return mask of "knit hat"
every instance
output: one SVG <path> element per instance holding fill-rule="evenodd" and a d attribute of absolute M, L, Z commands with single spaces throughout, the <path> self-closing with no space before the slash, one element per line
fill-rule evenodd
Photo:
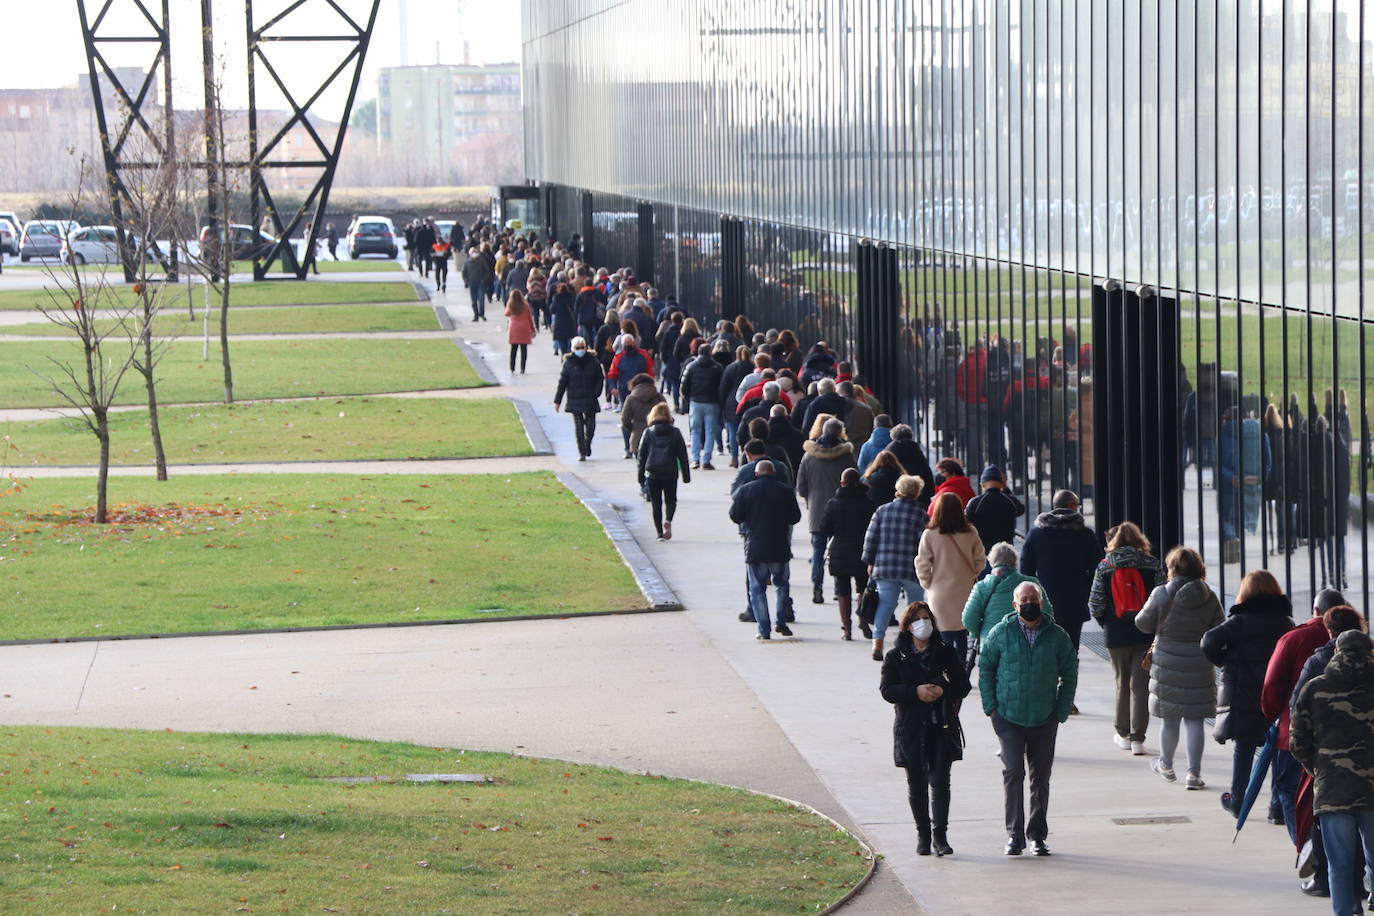
<path fill-rule="evenodd" d="M 1004 482 L 1004 477 L 1002 471 L 996 465 L 988 465 L 983 470 L 980 477 L 980 483 L 993 482 L 991 481 Z"/>
<path fill-rule="evenodd" d="M 1374 641 L 1371 641 L 1370 637 L 1359 630 L 1349 630 L 1340 634 L 1336 639 L 1336 652 L 1340 654 L 1367 654 L 1374 650 Z"/>

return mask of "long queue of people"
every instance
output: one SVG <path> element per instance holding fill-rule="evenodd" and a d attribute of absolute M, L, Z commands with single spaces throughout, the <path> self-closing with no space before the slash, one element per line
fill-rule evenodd
<path fill-rule="evenodd" d="M 507 315 L 529 314 L 531 329 L 547 328 L 562 360 L 554 404 L 573 416 L 580 461 L 589 460 L 599 414 L 614 413 L 660 541 L 671 540 L 678 488 L 726 454 L 734 471 L 729 516 L 741 535 L 745 562 L 745 612 L 759 642 L 789 636 L 796 613 L 789 584 L 794 528 L 806 520 L 813 604 L 826 604 L 828 572 L 842 641 L 859 628 L 880 663 L 879 692 L 894 708 L 894 763 L 905 770 L 920 855 L 950 855 L 951 772 L 965 748 L 960 706 L 977 678 L 981 704 L 1001 748 L 1008 855 L 1049 855 L 1048 805 L 1057 731 L 1075 712 L 1082 626 L 1093 619 L 1102 630 L 1115 684 L 1113 748 L 1144 758 L 1158 778 L 1177 784 L 1175 753 L 1184 742 L 1182 786 L 1201 790 L 1206 719 L 1216 717 L 1215 740 L 1233 744 L 1229 786 L 1220 803 L 1233 816 L 1242 814 L 1256 753 L 1271 737 L 1276 746 L 1267 821 L 1285 826 L 1301 856 L 1302 891 L 1330 897 L 1337 916 L 1363 911 L 1365 861 L 1374 858 L 1374 652 L 1363 617 L 1330 588 L 1317 595 L 1311 620 L 1295 627 L 1291 607 L 1274 577 L 1262 568 L 1245 576 L 1235 603 L 1225 614 L 1197 550 L 1177 545 L 1161 559 L 1139 526 L 1124 520 L 1102 538 L 1084 522 L 1078 493 L 1060 489 L 1016 549 L 1018 521 L 1026 511 L 997 465 L 984 467 L 975 482 L 951 456 L 931 463 L 909 424 L 896 423 L 850 364 L 821 341 L 804 350 L 788 329 L 755 330 L 747 316 L 718 321 L 708 333 L 675 302 L 636 280 L 632 271 L 589 268 L 574 244 L 542 243 L 486 229 L 472 250 L 492 246 L 527 269 L 503 273 Z M 1159 753 L 1145 750 L 1150 719 L 1160 719 Z M 553 285 L 530 288 L 536 271 Z M 687 414 L 690 441 L 674 419 Z M 895 619 L 895 645 L 885 642 Z"/>

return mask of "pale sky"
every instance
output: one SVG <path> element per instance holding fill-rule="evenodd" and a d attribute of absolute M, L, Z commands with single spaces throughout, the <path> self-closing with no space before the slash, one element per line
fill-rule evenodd
<path fill-rule="evenodd" d="M 401 64 L 401 7 L 407 7 L 409 64 L 462 63 L 464 37 L 469 40 L 472 63 L 519 61 L 520 51 L 519 3 L 470 0 L 382 0 L 357 99 L 359 103 L 376 96 L 376 68 Z M 46 88 L 70 85 L 87 70 L 76 0 L 51 0 L 45 3 L 5 2 L 4 49 L 0 56 L 0 88 Z M 200 0 L 171 0 L 174 81 L 178 107 L 199 107 L 203 98 L 199 25 Z M 234 108 L 246 105 L 246 78 L 244 74 L 245 21 L 243 0 L 215 0 L 217 51 L 224 63 L 225 102 Z M 324 45 L 279 42 L 266 51 L 272 64 L 292 88 L 323 77 L 341 61 L 346 44 Z M 343 34 L 333 24 L 342 22 L 323 0 L 309 0 L 280 24 L 276 34 Z M 115 0 L 100 33 L 110 35 L 150 34 L 132 0 Z M 156 45 L 104 45 L 110 65 L 145 65 Z M 259 108 L 286 107 L 260 63 L 257 83 Z M 261 24 L 290 4 L 288 0 L 255 0 L 255 16 Z M 344 99 L 342 90 L 328 92 L 315 107 L 320 115 L 335 116 Z M 339 4 L 362 25 L 370 0 L 338 0 Z M 87 0 L 88 11 L 93 17 L 105 0 Z M 156 16 L 160 0 L 143 0 Z M 342 75 L 335 85 L 347 88 Z"/>

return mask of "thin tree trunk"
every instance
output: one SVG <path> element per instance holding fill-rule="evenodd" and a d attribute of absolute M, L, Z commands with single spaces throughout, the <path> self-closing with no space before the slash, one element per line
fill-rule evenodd
<path fill-rule="evenodd" d="M 108 522 L 107 511 L 107 491 L 109 471 L 110 449 L 110 441 L 107 417 L 107 411 L 102 408 L 96 411 L 96 433 L 100 443 L 100 459 L 97 483 L 97 501 L 95 519 L 96 524 L 104 524 Z"/>
<path fill-rule="evenodd" d="M 233 380 L 230 356 L 227 324 L 230 295 L 230 285 L 229 278 L 226 272 L 223 282 L 221 297 L 220 322 L 220 341 L 224 378 L 225 403 L 230 404 L 234 403 L 233 394 Z"/>
<path fill-rule="evenodd" d="M 143 371 L 147 395 L 150 431 L 154 448 L 157 480 L 165 482 L 168 478 L 166 457 L 160 429 L 158 401 L 156 395 L 152 344 L 150 331 L 144 334 L 144 356 L 145 362 Z"/>

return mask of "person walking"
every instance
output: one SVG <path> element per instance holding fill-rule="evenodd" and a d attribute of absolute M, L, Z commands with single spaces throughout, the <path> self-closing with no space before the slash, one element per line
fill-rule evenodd
<path fill-rule="evenodd" d="M 1200 640 L 1203 653 L 1212 664 L 1222 670 L 1219 712 L 1213 737 L 1220 743 L 1234 741 L 1231 787 L 1221 798 L 1222 807 L 1235 817 L 1249 781 L 1255 752 L 1264 744 L 1267 731 L 1273 720 L 1265 718 L 1261 710 L 1261 696 L 1267 667 L 1279 639 L 1293 628 L 1291 604 L 1273 575 L 1263 568 L 1249 571 L 1241 582 L 1236 600 L 1223 623 L 1207 631 Z"/>
<path fill-rule="evenodd" d="M 852 641 L 852 601 L 854 596 L 862 594 L 868 583 L 868 569 L 863 560 L 863 545 L 868 526 L 877 507 L 867 496 L 867 487 L 860 481 L 858 470 L 852 467 L 843 469 L 838 487 L 823 509 L 821 529 L 829 544 L 828 559 L 830 572 L 834 580 L 843 641 Z"/>
<path fill-rule="evenodd" d="M 758 626 L 757 640 L 770 640 L 770 620 L 766 590 L 770 581 L 775 586 L 778 614 L 775 631 L 784 636 L 793 635 L 784 617 L 790 610 L 789 565 L 791 558 L 791 528 L 801 520 L 801 511 L 792 488 L 776 476 L 772 461 L 758 460 L 754 468 L 755 479 L 739 488 L 733 496 L 729 518 L 743 527 L 746 543 L 746 561 L 749 579 L 751 612 Z"/>
<path fill-rule="evenodd" d="M 1045 594 L 1043 585 L 1033 577 L 1022 573 L 1017 568 L 1018 557 L 1014 546 L 1007 542 L 998 542 L 988 552 L 988 562 L 991 567 L 990 573 L 978 581 L 969 595 L 962 613 L 962 620 L 970 640 L 980 639 L 1013 611 L 1013 593 L 1022 582 L 1030 582 L 1040 587 L 1042 609 L 1057 620 L 1055 609 Z"/>
<path fill-rule="evenodd" d="M 975 527 L 986 551 L 999 542 L 1012 543 L 1016 533 L 1016 519 L 1025 514 L 1025 506 L 1018 498 L 1006 489 L 1005 479 L 1001 469 L 994 465 L 987 465 L 980 475 L 981 493 L 968 502 L 966 510 L 969 520 Z"/>
<path fill-rule="evenodd" d="M 577 335 L 577 323 L 574 304 L 575 300 L 570 284 L 560 281 L 555 286 L 549 309 L 554 354 L 567 353 L 571 348 L 571 339 Z"/>
<path fill-rule="evenodd" d="M 1080 512 L 1081 505 L 1078 495 L 1070 490 L 1061 490 L 1054 494 L 1051 511 L 1038 515 L 1028 532 L 1020 554 L 1020 571 L 1039 580 L 1048 600 L 1056 608 L 1055 621 L 1069 633 L 1076 651 L 1080 645 L 1082 626 L 1089 618 L 1089 600 L 1096 571 L 1104 553 L 1096 534 L 1087 528 Z"/>
<path fill-rule="evenodd" d="M 986 556 L 978 533 L 966 517 L 960 495 L 947 491 L 939 495 L 933 502 L 926 534 L 922 539 L 915 566 L 918 580 L 927 593 L 927 600 L 940 627 L 942 639 L 956 650 L 962 658 L 967 658 L 968 634 L 964 627 L 962 615 L 969 596 L 986 563 Z"/>
<path fill-rule="evenodd" d="M 520 373 L 525 375 L 528 349 L 529 345 L 538 332 L 532 313 L 522 293 L 518 290 L 511 290 L 504 314 L 508 319 L 507 336 L 510 347 L 509 365 L 511 373 L 515 372 L 518 353 L 519 359 Z"/>
<path fill-rule="evenodd" d="M 630 381 L 630 390 L 622 407 L 621 416 L 621 426 L 625 449 L 625 459 L 639 454 L 642 435 L 651 421 L 649 417 L 654 406 L 665 401 L 663 395 L 656 390 L 653 377 L 646 373 L 639 373 Z"/>
<path fill-rule="evenodd" d="M 1205 719 L 1217 715 L 1217 687 L 1212 665 L 1202 653 L 1200 642 L 1203 634 L 1224 621 L 1219 599 L 1205 581 L 1206 568 L 1200 555 L 1194 549 L 1178 545 L 1166 556 L 1167 584 L 1154 589 L 1144 607 L 1136 616 L 1134 625 L 1144 633 L 1154 634 L 1150 672 L 1150 714 L 1162 719 L 1160 756 L 1151 761 L 1151 769 L 1167 782 L 1177 781 L 1172 760 L 1178 743 L 1180 724 L 1186 729 L 1187 765 L 1185 788 L 1195 790 L 1205 787 L 1200 771 L 1204 743 L 1203 728 Z"/>
<path fill-rule="evenodd" d="M 713 470 L 711 459 L 714 436 L 720 420 L 719 394 L 724 368 L 709 352 L 704 345 L 699 346 L 697 355 L 684 370 L 681 383 L 681 396 L 688 404 L 691 444 L 692 467 Z"/>
<path fill-rule="evenodd" d="M 436 232 L 431 218 L 426 218 L 423 222 L 419 223 L 415 230 L 412 244 L 421 272 L 422 277 L 428 277 L 431 269 L 433 247 L 436 241 Z"/>
<path fill-rule="evenodd" d="M 338 232 L 334 224 L 331 223 L 326 226 L 326 233 L 327 247 L 332 260 L 337 261 L 339 260 L 337 253 L 339 238 Z"/>
<path fill-rule="evenodd" d="M 979 660 L 979 687 L 984 713 L 990 717 L 1000 745 L 1005 797 L 1004 821 L 1008 839 L 1003 853 L 1013 856 L 1022 855 L 1028 839 L 1036 856 L 1049 856 L 1047 819 L 1050 784 L 1058 726 L 1068 719 L 1076 690 L 1079 666 L 1067 633 L 1042 611 L 1039 586 L 1025 581 L 1012 593 L 1015 612 L 993 627 L 981 641 Z M 1030 817 L 1026 820 L 1024 794 L 1027 767 L 1030 781 Z"/>
<path fill-rule="evenodd" d="M 1135 626 L 1135 620 L 1154 589 L 1165 582 L 1159 559 L 1153 555 L 1151 543 L 1134 523 L 1123 522 L 1109 532 L 1106 557 L 1096 567 L 1089 599 L 1089 611 L 1104 632 L 1104 641 L 1113 668 L 1115 683 L 1115 745 L 1138 756 L 1145 754 L 1144 742 L 1148 726 L 1149 672 L 1144 662 L 1152 638 Z"/>
<path fill-rule="evenodd" d="M 546 330 L 551 328 L 551 318 L 548 311 L 548 287 L 547 276 L 542 269 L 535 267 L 529 271 L 525 288 L 526 299 L 534 316 L 537 327 L 542 325 Z"/>
<path fill-rule="evenodd" d="M 596 416 L 600 409 L 600 393 L 605 379 L 599 362 L 589 351 L 585 339 L 579 336 L 572 339 L 572 353 L 564 358 L 554 399 L 555 412 L 560 409 L 560 405 L 566 393 L 568 411 L 573 417 L 580 462 L 590 457 L 596 425 Z"/>
<path fill-rule="evenodd" d="M 468 252 L 468 259 L 462 270 L 463 279 L 469 290 L 473 321 L 486 321 L 485 312 L 488 289 L 493 275 L 488 262 L 476 247 Z M 413 269 L 413 264 L 408 269 Z"/>
<path fill-rule="evenodd" d="M 625 333 L 620 338 L 620 350 L 613 356 L 606 378 L 615 385 L 615 403 L 623 406 L 625 400 L 629 393 L 631 380 L 641 373 L 646 374 L 653 380 L 653 368 L 650 356 L 647 352 L 639 347 L 633 334 Z"/>
<path fill-rule="evenodd" d="M 672 535 L 672 524 L 677 504 L 677 481 L 680 473 L 684 485 L 690 483 L 690 473 L 686 445 L 681 434 L 674 426 L 671 410 L 659 395 L 660 401 L 653 406 L 648 415 L 649 425 L 638 446 L 638 479 L 641 489 L 646 489 L 651 503 L 654 524 L 659 542 L 670 540 Z M 656 395 L 652 378 L 643 374 L 650 392 Z"/>
<path fill-rule="evenodd" d="M 895 453 L 888 451 L 879 451 L 867 468 L 864 479 L 869 488 L 869 499 L 879 506 L 886 504 L 895 498 L 895 483 L 905 472 Z"/>
<path fill-rule="evenodd" d="M 1296 803 L 1303 771 L 1291 753 L 1290 742 L 1291 700 L 1306 663 L 1332 637 L 1326 623 L 1325 615 L 1335 608 L 1347 605 L 1342 592 L 1330 588 L 1319 591 L 1313 601 L 1311 618 L 1280 638 L 1267 666 L 1261 696 L 1261 711 L 1266 718 L 1278 722 L 1278 737 L 1274 760 L 1274 786 L 1280 805 L 1281 814 L 1295 847 L 1301 848 L 1308 838 L 1297 834 Z M 1320 871 L 1299 885 L 1304 892 L 1317 897 L 1328 894 L 1324 873 Z"/>
<path fill-rule="evenodd" d="M 446 238 L 439 237 L 432 247 L 431 262 L 433 267 L 436 292 L 446 292 L 446 287 L 449 263 L 451 255 L 450 246 Z"/>
<path fill-rule="evenodd" d="M 975 496 L 970 480 L 966 475 L 962 464 L 957 460 L 951 457 L 947 457 L 940 460 L 936 465 L 935 469 L 940 476 L 937 480 L 935 491 L 935 498 L 946 492 L 952 492 L 958 496 L 964 509 Z"/>
<path fill-rule="evenodd" d="M 823 592 L 826 548 L 828 539 L 824 532 L 823 520 L 825 507 L 839 486 L 844 470 L 855 467 L 853 444 L 843 439 L 844 425 L 840 420 L 832 419 L 825 423 L 821 437 L 815 440 L 807 440 L 803 445 L 804 455 L 796 473 L 796 493 L 808 502 L 808 524 L 811 537 L 811 577 L 813 588 L 813 604 L 824 604 Z"/>
<path fill-rule="evenodd" d="M 917 855 L 952 855 L 947 834 L 951 796 L 950 775 L 953 761 L 963 758 L 963 736 L 957 713 L 961 703 L 971 690 L 966 670 L 954 651 L 941 641 L 928 605 L 919 601 L 911 604 L 902 617 L 895 647 L 885 656 L 880 677 L 880 694 L 894 706 L 894 764 L 907 772 L 908 800 L 918 831 Z M 846 471 L 857 479 L 857 471 Z"/>
<path fill-rule="evenodd" d="M 861 445 L 858 458 L 858 466 L 862 469 L 869 468 L 877 454 L 887 447 L 892 439 L 891 433 L 892 421 L 888 414 L 880 413 L 874 417 L 874 428 L 868 439 Z"/>
<path fill-rule="evenodd" d="M 895 500 L 876 509 L 871 519 L 864 538 L 862 559 L 868 566 L 869 577 L 876 580 L 878 603 L 871 632 L 873 660 L 882 662 L 885 633 L 898 602 L 899 595 L 905 594 L 907 603 L 923 600 L 926 594 L 914 576 L 916 559 L 927 525 L 927 516 L 918 501 L 923 485 L 920 478 L 905 474 L 897 480 Z"/>
<path fill-rule="evenodd" d="M 906 424 L 899 424 L 891 429 L 892 440 L 885 450 L 895 454 L 905 472 L 919 477 L 923 482 L 922 492 L 927 506 L 934 497 L 936 485 L 934 475 L 925 453 L 919 444 L 915 441 L 913 428 Z"/>
<path fill-rule="evenodd" d="M 1293 706 L 1290 737 L 1292 754 L 1314 779 L 1314 812 L 1318 819 L 1327 861 L 1327 876 L 1333 914 L 1340 916 L 1363 911 L 1362 900 L 1364 863 L 1374 863 L 1374 731 L 1368 726 L 1374 715 L 1374 644 L 1367 634 L 1352 629 L 1337 636 L 1334 656 L 1323 674 L 1307 682 Z"/>

